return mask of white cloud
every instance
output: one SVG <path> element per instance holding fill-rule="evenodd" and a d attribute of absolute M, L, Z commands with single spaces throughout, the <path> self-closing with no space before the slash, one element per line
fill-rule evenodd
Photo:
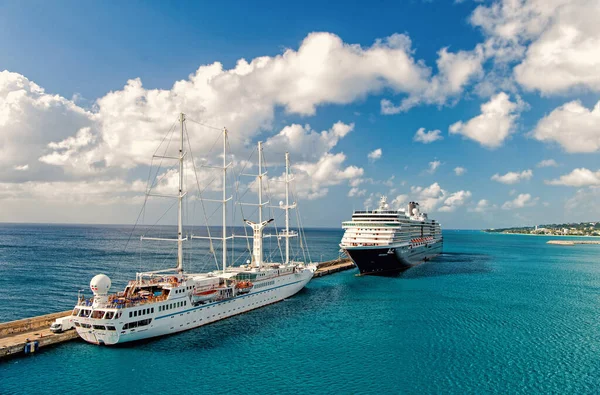
<path fill-rule="evenodd" d="M 454 171 L 457 176 L 460 176 L 466 173 L 467 171 L 468 170 L 463 167 L 461 167 L 459 166 L 454 168 Z"/>
<path fill-rule="evenodd" d="M 333 154 L 327 153 L 315 162 L 301 162 L 293 165 L 295 179 L 296 191 L 299 197 L 310 200 L 319 198 L 324 196 L 329 192 L 327 187 L 340 184 L 345 181 L 350 182 L 354 179 L 362 177 L 364 170 L 355 166 L 344 166 L 346 156 L 342 153 Z M 283 180 L 283 174 L 279 179 Z M 283 183 L 274 183 L 278 185 Z"/>
<path fill-rule="evenodd" d="M 547 160 L 543 160 L 539 162 L 536 166 L 539 168 L 550 167 L 558 167 L 558 163 L 553 159 L 549 159 Z"/>
<path fill-rule="evenodd" d="M 17 165 L 13 166 L 14 170 L 21 171 L 27 171 L 29 169 L 29 165 L 27 164 L 23 164 L 25 165 Z"/>
<path fill-rule="evenodd" d="M 488 200 L 484 199 L 480 199 L 474 208 L 470 208 L 469 211 L 473 212 L 484 213 L 497 209 L 497 205 L 491 204 Z"/>
<path fill-rule="evenodd" d="M 591 111 L 589 110 L 578 101 L 571 101 L 557 108 L 538 122 L 532 134 L 535 139 L 541 141 L 558 143 L 563 149 L 570 153 L 584 153 L 597 152 L 600 148 L 600 100 Z"/>
<path fill-rule="evenodd" d="M 472 195 L 470 191 L 461 190 L 457 192 L 453 193 L 447 198 L 444 201 L 444 205 L 438 211 L 445 212 L 452 212 L 456 210 L 456 208 L 460 207 L 467 203 L 470 199 Z"/>
<path fill-rule="evenodd" d="M 442 164 L 441 161 L 435 160 L 436 161 L 429 162 L 429 168 L 428 172 L 431 174 L 435 173 L 435 172 L 440 165 Z"/>
<path fill-rule="evenodd" d="M 519 182 L 523 180 L 527 180 L 532 178 L 533 174 L 532 170 L 528 169 L 521 172 L 509 172 L 501 176 L 498 174 L 494 174 L 490 179 L 505 184 L 514 184 Z"/>
<path fill-rule="evenodd" d="M 323 197 L 329 192 L 328 187 L 341 184 L 346 181 L 351 188 L 348 193 L 349 197 L 366 195 L 366 190 L 358 188 L 366 180 L 362 178 L 364 171 L 361 167 L 345 166 L 346 156 L 342 153 L 334 154 L 330 152 L 333 147 L 354 128 L 354 124 L 348 124 L 338 121 L 329 130 L 318 133 L 314 132 L 309 125 L 302 126 L 298 125 L 286 126 L 277 134 L 267 139 L 263 146 L 266 153 L 272 150 L 276 152 L 287 150 L 296 154 L 292 158 L 300 158 L 300 160 L 295 159 L 292 164 L 295 181 L 295 191 L 298 197 L 311 200 Z M 280 197 L 284 195 L 284 174 L 268 179 L 271 191 L 275 196 Z"/>
<path fill-rule="evenodd" d="M 588 188 L 583 188 L 576 191 L 575 195 L 568 199 L 565 204 L 565 208 L 566 210 L 574 221 L 589 221 L 591 218 L 596 219 L 600 217 L 600 187 L 595 187 L 593 186 Z"/>
<path fill-rule="evenodd" d="M 428 212 L 434 211 L 447 195 L 447 192 L 441 188 L 437 182 L 427 187 L 421 187 L 415 186 L 411 187 L 411 196 L 413 196 L 415 201 L 419 203 L 423 211 Z"/>
<path fill-rule="evenodd" d="M 407 203 L 408 203 L 409 199 L 408 195 L 404 194 L 400 194 L 395 197 L 392 201 L 390 205 L 392 208 L 397 210 L 404 207 Z"/>
<path fill-rule="evenodd" d="M 502 205 L 502 209 L 507 210 L 529 207 L 536 205 L 539 199 L 538 197 L 534 198 L 529 194 L 519 194 L 515 199 L 511 201 L 507 201 Z"/>
<path fill-rule="evenodd" d="M 434 130 L 425 132 L 425 128 L 420 128 L 415 134 L 412 141 L 419 142 L 425 144 L 429 144 L 439 140 L 443 140 L 443 136 L 441 136 L 441 130 Z"/>
<path fill-rule="evenodd" d="M 441 186 L 436 182 L 427 187 L 411 186 L 411 199 L 419 203 L 423 212 L 432 212 L 436 210 L 443 212 L 451 212 L 468 202 L 471 196 L 471 192 L 463 190 L 451 193 L 441 188 Z"/>
<path fill-rule="evenodd" d="M 393 104 L 390 100 L 384 99 L 381 102 L 381 112 L 388 115 L 402 112 L 422 103 L 442 105 L 447 104 L 449 98 L 454 98 L 461 93 L 469 82 L 479 77 L 483 74 L 483 69 L 482 65 L 485 59 L 483 46 L 478 45 L 471 51 L 461 51 L 454 53 L 448 52 L 448 48 L 443 48 L 438 52 L 437 67 L 439 73 L 428 79 L 426 84 L 422 85 L 420 90 L 415 90 L 397 106 Z"/>
<path fill-rule="evenodd" d="M 382 149 L 380 148 L 374 150 L 368 154 L 368 158 L 370 162 L 374 162 L 381 158 L 382 156 Z"/>
<path fill-rule="evenodd" d="M 365 196 L 367 192 L 367 190 L 365 189 L 361 189 L 357 187 L 353 187 L 349 190 L 348 194 L 348 197 L 358 197 Z"/>
<path fill-rule="evenodd" d="M 558 179 L 551 180 L 546 182 L 546 184 L 553 185 L 559 185 L 579 187 L 585 186 L 600 185 L 600 171 L 594 172 L 585 168 L 577 168 L 570 173 L 562 176 Z"/>
<path fill-rule="evenodd" d="M 528 47 L 525 58 L 522 63 L 515 67 L 515 76 L 517 81 L 526 88 L 532 90 L 538 90 L 544 94 L 550 94 L 563 93 L 574 87 L 584 87 L 594 91 L 600 91 L 600 57 L 597 50 L 600 45 L 600 27 L 597 22 L 600 18 L 600 4 L 595 0 L 568 1 L 555 8 L 551 19 L 541 35 Z M 549 7 L 545 2 L 538 2 L 541 7 Z"/>
<path fill-rule="evenodd" d="M 450 126 L 450 133 L 463 135 L 465 137 L 473 140 L 488 148 L 492 149 L 500 147 L 503 143 L 514 131 L 514 124 L 519 112 L 523 105 L 518 99 L 517 102 L 511 102 L 508 94 L 502 92 L 490 98 L 490 101 L 481 105 L 481 114 L 471 119 L 465 123 L 461 121 L 457 122 Z"/>
<path fill-rule="evenodd" d="M 2 128 L 0 155 L 3 164 L 18 165 L 16 161 L 79 168 L 70 172 L 80 174 L 86 171 L 108 167 L 129 169 L 146 163 L 182 110 L 190 119 L 217 126 L 227 126 L 231 133 L 233 148 L 239 147 L 263 130 L 270 129 L 276 107 L 281 106 L 289 113 L 312 116 L 318 106 L 326 104 L 346 104 L 385 89 L 407 93 L 421 91 L 426 84 L 430 70 L 413 59 L 410 40 L 407 36 L 398 34 L 379 40 L 369 47 L 347 44 L 332 33 L 312 33 L 305 38 L 297 50 L 287 49 L 282 55 L 258 57 L 249 62 L 241 58 L 233 69 L 224 69 L 220 62 L 202 66 L 186 80 L 175 82 L 171 89 L 145 89 L 139 79 L 129 80 L 123 89 L 111 92 L 96 101 L 93 114 L 81 108 L 72 101 L 59 96 L 46 94 L 43 89 L 16 73 L 3 72 L 0 76 L 0 124 Z M 210 148 L 215 132 L 191 124 L 188 131 L 193 141 Z M 85 146 L 77 143 L 79 129 L 89 128 Z M 27 129 L 19 128 L 23 117 L 27 120 Z M 45 162 L 36 162 L 42 156 Z"/>
<path fill-rule="evenodd" d="M 47 94 L 41 87 L 19 74 L 1 70 L 0 75 L 0 180 L 9 179 L 15 174 L 11 171 L 22 172 L 22 167 L 24 162 L 28 164 L 28 173 L 31 178 L 39 174 L 42 165 L 37 160 L 44 152 L 48 143 L 52 141 L 61 140 L 75 133 L 82 128 L 89 127 L 94 121 L 94 116 L 71 101 L 57 95 Z"/>
<path fill-rule="evenodd" d="M 521 62 L 514 69 L 514 77 L 525 89 L 538 90 L 544 94 L 563 93 L 577 86 L 596 91 L 600 90 L 600 76 L 597 72 L 600 67 L 600 57 L 596 49 L 600 46 L 600 28 L 597 22 L 600 18 L 600 4 L 595 0 L 504 0 L 494 2 L 490 5 L 480 5 L 472 14 L 471 23 L 482 28 L 488 37 L 484 45 L 489 56 L 494 56 L 497 62 Z"/>
<path fill-rule="evenodd" d="M 286 126 L 277 134 L 268 138 L 264 145 L 264 151 L 283 152 L 289 152 L 291 157 L 298 159 L 319 158 L 334 147 L 343 138 L 349 133 L 354 130 L 354 123 L 348 124 L 338 121 L 328 130 L 318 133 L 312 130 L 309 124 L 304 126 L 296 124 Z"/>

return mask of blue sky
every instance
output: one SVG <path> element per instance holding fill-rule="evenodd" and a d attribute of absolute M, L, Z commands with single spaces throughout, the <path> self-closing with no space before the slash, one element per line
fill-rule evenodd
<path fill-rule="evenodd" d="M 136 184 L 148 170 L 142 159 L 162 128 L 147 132 L 139 119 L 174 120 L 178 110 L 217 126 L 226 126 L 249 144 L 235 148 L 241 158 L 257 140 L 270 142 L 273 153 L 290 149 L 298 176 L 302 212 L 306 225 L 336 227 L 354 210 L 375 202 L 382 193 L 399 205 L 417 199 L 447 228 L 478 228 L 599 219 L 600 215 L 597 157 L 600 146 L 600 110 L 594 111 L 600 89 L 600 77 L 595 75 L 600 62 L 593 48 L 600 42 L 600 30 L 593 21 L 600 11 L 594 1 L 486 1 L 416 1 L 318 3 L 232 2 L 219 3 L 185 2 L 8 2 L 0 1 L 0 70 L 0 122 L 0 150 L 4 158 L 0 172 L 0 197 L 7 209 L 0 213 L 0 222 L 66 222 L 125 223 L 135 220 L 140 189 Z M 249 62 L 261 56 L 278 65 L 266 71 L 253 62 L 248 73 L 237 67 L 239 58 Z M 420 127 L 444 138 L 425 144 L 414 139 Z M 189 76 L 217 61 L 223 66 L 195 80 Z M 199 80 L 212 74 L 210 97 Z M 141 81 L 131 95 L 125 87 L 132 78 Z M 152 92 L 168 93 L 168 100 L 153 99 Z M 228 80 L 233 69 L 239 84 L 232 88 Z M 367 155 L 379 148 L 383 154 L 374 161 Z M 356 60 L 356 68 L 343 66 L 348 59 Z M 190 82 L 184 88 L 175 88 L 176 81 Z M 316 138 L 321 131 L 329 131 L 329 137 Z M 327 147 L 315 153 L 315 143 Z M 335 130 L 337 121 L 348 127 Z M 119 154 L 131 160 L 116 160 Z M 457 176 L 457 167 L 467 170 Z"/>

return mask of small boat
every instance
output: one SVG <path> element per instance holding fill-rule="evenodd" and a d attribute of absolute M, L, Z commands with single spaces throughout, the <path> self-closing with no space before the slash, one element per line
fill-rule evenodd
<path fill-rule="evenodd" d="M 239 294 L 243 293 L 247 293 L 252 289 L 254 285 L 249 281 L 241 281 L 243 282 L 238 282 L 236 285 L 237 293 Z"/>
<path fill-rule="evenodd" d="M 207 301 L 215 299 L 218 295 L 218 290 L 216 289 L 210 289 L 212 290 L 208 290 L 199 292 L 198 291 L 193 293 L 193 300 L 196 302 L 200 302 Z"/>

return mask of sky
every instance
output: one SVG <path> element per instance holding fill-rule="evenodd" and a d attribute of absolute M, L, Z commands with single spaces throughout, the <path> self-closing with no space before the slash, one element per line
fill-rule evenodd
<path fill-rule="evenodd" d="M 294 193 L 305 227 L 337 227 L 357 209 L 374 208 L 382 195 L 395 210 L 414 200 L 445 228 L 472 229 L 600 220 L 600 171 L 597 158 L 600 147 L 600 2 L 596 0 L 395 1 L 349 2 L 241 2 L 157 1 L 97 2 L 0 1 L 0 222 L 129 224 L 135 222 L 143 204 L 149 174 L 158 176 L 154 191 L 164 194 L 176 194 L 177 173 L 154 157 L 155 152 L 171 153 L 174 145 L 167 146 L 179 113 L 184 111 L 191 150 L 186 167 L 197 166 L 196 176 L 186 176 L 186 189 L 190 192 L 185 215 L 201 212 L 200 202 L 191 193 L 200 187 L 207 198 L 216 197 L 221 184 L 217 171 L 209 167 L 222 164 L 218 142 L 221 127 L 228 129 L 231 167 L 228 181 L 238 195 L 257 190 L 252 178 L 239 175 L 257 173 L 255 144 L 262 140 L 267 168 L 265 193 L 276 207 L 283 196 L 283 152 L 289 152 L 294 176 Z M 161 212 L 173 205 L 164 202 L 148 203 L 144 215 Z M 214 224 L 218 218 L 210 213 L 198 219 Z"/>

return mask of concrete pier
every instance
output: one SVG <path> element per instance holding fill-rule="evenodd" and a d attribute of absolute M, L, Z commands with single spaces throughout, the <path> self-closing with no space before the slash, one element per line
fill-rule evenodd
<path fill-rule="evenodd" d="M 567 246 L 571 246 L 579 244 L 589 244 L 591 245 L 600 244 L 600 241 L 596 241 L 576 240 L 551 240 L 546 243 L 549 244 L 560 245 Z"/>
<path fill-rule="evenodd" d="M 323 262 L 319 264 L 317 270 L 314 275 L 313 278 L 321 277 L 327 275 L 342 271 L 351 269 L 355 267 L 354 263 L 348 258 L 339 258 L 339 259 Z"/>
<path fill-rule="evenodd" d="M 78 338 L 77 332 L 73 329 L 57 334 L 50 332 L 49 327 L 55 319 L 70 315 L 71 310 L 8 322 L 0 324 L 0 358 L 22 355 L 36 352 L 41 348 L 71 340 Z"/>

